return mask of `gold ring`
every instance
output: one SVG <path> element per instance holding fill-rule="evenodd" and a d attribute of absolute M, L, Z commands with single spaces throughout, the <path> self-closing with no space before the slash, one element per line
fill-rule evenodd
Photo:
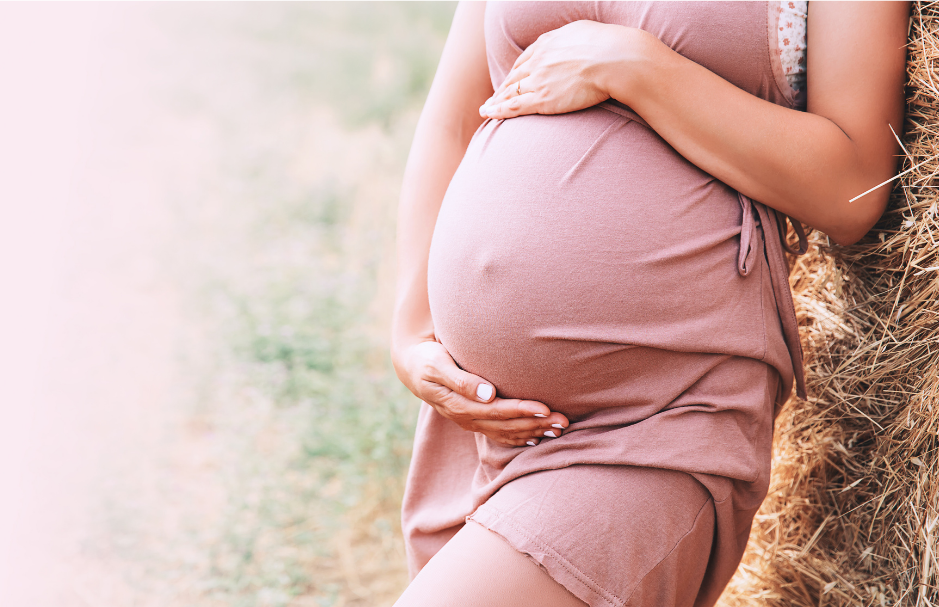
<path fill-rule="evenodd" d="M 521 80 L 517 81 L 517 95 L 521 95 L 520 86 L 520 81 Z"/>

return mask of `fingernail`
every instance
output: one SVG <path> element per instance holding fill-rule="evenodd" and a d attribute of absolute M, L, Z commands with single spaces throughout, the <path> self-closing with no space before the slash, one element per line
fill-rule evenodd
<path fill-rule="evenodd" d="M 530 440 L 526 442 L 527 445 L 532 446 L 536 446 L 536 443 L 533 441 Z"/>
<path fill-rule="evenodd" d="M 477 393 L 478 398 L 484 401 L 488 401 L 492 397 L 493 393 L 493 387 L 487 384 L 480 384 L 477 388 L 476 395 Z"/>
<path fill-rule="evenodd" d="M 552 431 L 545 431 L 544 434 L 544 436 L 553 438 L 557 438 L 557 435 Z"/>
<path fill-rule="evenodd" d="M 546 418 L 547 416 L 543 414 L 532 414 L 536 417 L 542 418 Z"/>
<path fill-rule="evenodd" d="M 560 424 L 554 423 L 556 424 L 552 424 L 552 427 L 564 430 L 564 427 Z"/>

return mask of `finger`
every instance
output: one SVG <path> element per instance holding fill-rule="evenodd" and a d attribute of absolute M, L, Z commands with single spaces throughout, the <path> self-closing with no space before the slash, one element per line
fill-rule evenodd
<path fill-rule="evenodd" d="M 545 421 L 552 425 L 550 426 L 557 428 L 559 424 L 562 429 L 566 429 L 570 424 L 568 418 L 562 414 L 558 412 L 552 412 Z"/>
<path fill-rule="evenodd" d="M 530 438 L 543 436 L 543 432 L 536 430 L 521 434 L 516 430 L 545 427 L 548 422 L 557 423 L 558 416 L 553 416 L 545 405 L 536 401 L 530 401 L 497 399 L 491 404 L 480 403 L 470 400 L 442 385 L 428 381 L 419 395 L 422 399 L 444 417 L 452 421 L 465 430 L 490 432 L 495 436 L 510 439 Z M 480 427 L 479 422 L 488 419 L 497 419 L 501 425 L 509 421 L 519 421 L 526 422 L 509 427 L 511 431 L 495 426 Z"/>
<path fill-rule="evenodd" d="M 522 115 L 539 113 L 540 103 L 538 100 L 538 95 L 534 92 L 523 92 L 522 95 L 513 97 L 505 101 L 496 103 L 490 106 L 482 108 L 485 112 L 483 116 L 493 119 L 506 119 Z"/>
<path fill-rule="evenodd" d="M 552 427 L 545 429 L 540 429 L 538 436 L 540 438 L 558 438 L 562 436 L 565 432 L 566 428 L 565 428 L 559 424 L 553 424 Z"/>
<path fill-rule="evenodd" d="M 530 72 L 526 69 L 521 69 L 516 71 L 510 72 L 505 81 L 493 95 L 487 103 L 489 105 L 511 99 L 527 92 L 531 92 L 536 88 Z"/>
<path fill-rule="evenodd" d="M 480 109 L 480 114 L 485 116 L 485 113 L 481 109 L 508 99 L 519 94 L 519 81 L 531 77 L 531 72 L 527 67 L 511 70 L 503 81 L 495 90 L 492 96 L 484 102 Z M 522 85 L 522 93 L 526 90 L 524 83 Z"/>
<path fill-rule="evenodd" d="M 516 95 L 514 91 L 508 96 L 502 99 L 495 99 L 486 106 L 483 107 L 485 117 L 496 119 L 502 119 L 528 113 L 537 113 L 533 108 L 536 102 L 536 95 L 534 91 L 527 91 L 523 90 L 521 95 Z"/>
<path fill-rule="evenodd" d="M 481 414 L 481 409 L 490 406 L 467 398 L 442 385 L 432 382 L 427 382 L 424 388 L 419 396 L 428 404 L 444 417 L 454 422 L 464 429 L 470 431 L 476 431 L 475 418 Z"/>
<path fill-rule="evenodd" d="M 519 56 L 515 61 L 513 65 L 512 70 L 516 69 L 530 59 L 534 52 L 537 44 L 537 40 L 536 42 L 528 46 Z"/>
<path fill-rule="evenodd" d="M 498 442 L 506 442 L 514 444 L 521 442 L 526 444 L 530 441 L 537 444 L 542 440 L 550 438 L 558 438 L 563 435 L 564 431 L 559 429 L 547 429 L 541 428 L 534 431 L 526 432 L 518 434 L 494 427 L 489 424 L 482 424 L 475 422 L 472 431 L 480 433 Z"/>
<path fill-rule="evenodd" d="M 469 400 L 481 403 L 491 402 L 496 397 L 496 390 L 492 383 L 482 378 L 460 369 L 449 355 L 441 353 L 432 360 L 425 371 L 423 379 L 433 382 L 445 387 Z"/>
<path fill-rule="evenodd" d="M 529 447 L 536 446 L 541 442 L 541 438 L 507 438 L 496 434 L 480 433 L 486 436 L 490 440 L 501 445 L 511 447 Z"/>
<path fill-rule="evenodd" d="M 544 431 L 551 429 L 551 424 L 544 424 L 545 420 L 537 418 L 519 418 L 511 420 L 473 420 L 474 430 L 489 435 L 493 435 L 511 439 L 520 438 L 529 439 L 543 436 Z"/>
<path fill-rule="evenodd" d="M 545 431 L 553 431 L 557 437 L 565 430 L 568 424 L 562 416 L 553 414 L 547 418 L 520 418 L 508 420 L 474 420 L 473 424 L 474 430 L 489 435 L 493 434 L 507 438 L 543 438 Z"/>
<path fill-rule="evenodd" d="M 528 448 L 539 444 L 535 439 L 503 439 L 493 438 L 489 437 L 495 442 L 502 445 L 510 447 L 521 447 Z"/>
<path fill-rule="evenodd" d="M 487 405 L 474 405 L 474 420 L 515 420 L 519 418 L 533 419 L 543 415 L 542 421 L 550 419 L 551 411 L 546 405 L 537 401 L 518 399 L 509 399 L 497 398 Z"/>

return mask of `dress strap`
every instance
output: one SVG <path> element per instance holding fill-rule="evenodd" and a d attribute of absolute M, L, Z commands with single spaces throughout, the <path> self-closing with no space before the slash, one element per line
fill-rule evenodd
<path fill-rule="evenodd" d="M 801 222 L 794 220 L 790 217 L 776 210 L 772 210 L 776 217 L 779 230 L 780 242 L 784 250 L 788 253 L 793 255 L 800 256 L 807 252 L 808 246 L 807 237 Z M 787 221 L 791 224 L 798 237 L 799 249 L 793 249 L 788 243 L 787 234 Z"/>

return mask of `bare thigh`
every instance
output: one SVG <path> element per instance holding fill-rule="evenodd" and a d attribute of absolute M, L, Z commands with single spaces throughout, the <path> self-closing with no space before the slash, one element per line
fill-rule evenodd
<path fill-rule="evenodd" d="M 542 569 L 527 557 L 513 548 L 500 536 L 478 524 L 470 521 L 437 553 L 419 573 L 396 603 L 395 607 L 518 607 L 528 605 L 543 607 L 587 607 L 584 603 L 555 581 Z"/>

